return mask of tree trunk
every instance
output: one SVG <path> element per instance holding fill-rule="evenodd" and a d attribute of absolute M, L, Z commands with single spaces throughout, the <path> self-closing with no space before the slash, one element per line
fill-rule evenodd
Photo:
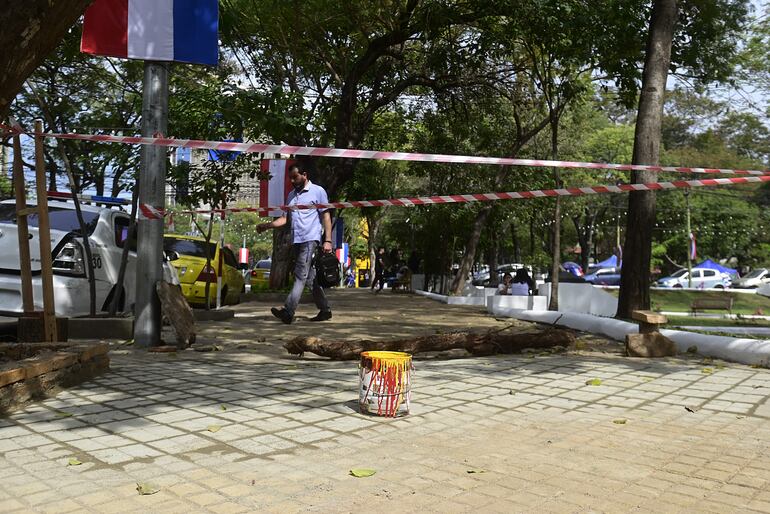
<path fill-rule="evenodd" d="M 455 295 L 461 295 L 466 279 L 475 259 L 477 249 L 481 233 L 485 225 L 492 208 L 492 205 L 485 205 L 480 209 L 473 226 L 459 269 L 452 282 L 451 287 L 451 293 Z"/>
<path fill-rule="evenodd" d="M 561 247 L 560 238 L 561 226 L 560 222 L 561 218 L 561 197 L 555 197 L 554 215 L 551 242 L 552 263 L 551 268 L 551 288 L 549 304 L 549 310 L 558 311 L 559 278 L 560 264 L 560 255 Z M 557 179 L 557 188 L 561 187 L 560 179 L 558 176 L 558 171 L 553 172 Z"/>
<path fill-rule="evenodd" d="M 20 1 L 3 2 L 0 8 L 0 48 L 4 48 L 0 55 L 0 76 L 4 78 L 0 83 L 0 119 L 5 119 L 10 104 L 21 89 L 24 82 L 50 53 L 93 0 L 26 0 Z"/>
<path fill-rule="evenodd" d="M 555 200 L 552 244 L 551 291 L 549 303 L 549 310 L 558 311 L 559 307 L 558 301 L 559 289 L 559 275 L 561 252 L 560 234 L 561 230 L 561 197 L 557 196 Z M 551 120 L 551 147 L 552 159 L 556 160 L 558 156 L 558 128 L 559 118 L 552 108 L 550 108 Z M 559 168 L 554 168 L 553 172 L 555 183 L 555 188 L 561 188 L 563 184 L 561 180 Z"/>
<path fill-rule="evenodd" d="M 497 259 L 499 244 L 499 239 L 492 234 L 489 251 L 487 257 L 487 264 L 490 274 L 489 287 L 497 287 L 499 284 L 499 279 L 497 271 L 498 265 L 498 259 Z"/>
<path fill-rule="evenodd" d="M 205 244 L 206 270 L 206 278 L 204 294 L 205 294 L 205 310 L 209 311 L 211 306 L 210 301 L 211 274 L 210 271 L 212 268 L 211 264 L 213 256 L 211 255 L 210 248 L 211 238 L 213 230 L 213 218 L 214 214 L 210 212 L 209 216 L 207 229 L 205 235 Z M 216 294 L 219 294 L 218 290 Z"/>
<path fill-rule="evenodd" d="M 377 242 L 379 235 L 381 215 L 379 217 L 377 212 L 367 212 L 365 215 L 368 231 L 368 238 L 367 245 L 370 265 L 369 266 L 369 280 L 368 287 L 371 287 L 374 277 L 377 255 Z"/>
<path fill-rule="evenodd" d="M 289 281 L 289 276 L 292 270 L 292 264 L 293 258 L 292 251 L 292 241 L 291 220 L 289 216 L 288 223 L 282 227 L 273 230 L 272 241 L 273 239 L 273 249 L 271 261 L 272 262 L 269 281 L 269 285 L 270 289 L 280 289 L 287 285 Z"/>
<path fill-rule="evenodd" d="M 576 338 L 573 331 L 551 328 L 543 331 L 520 333 L 504 333 L 500 330 L 483 333 L 465 332 L 429 335 L 408 339 L 385 341 L 358 340 L 354 341 L 327 341 L 311 336 L 297 337 L 283 345 L 289 354 L 302 356 L 305 351 L 336 360 L 351 360 L 360 358 L 360 353 L 366 351 L 400 351 L 412 354 L 460 349 L 465 349 L 474 356 L 484 356 L 502 354 L 518 353 L 527 348 L 552 348 L 558 346 L 566 349 L 575 344 Z"/>
<path fill-rule="evenodd" d="M 589 266 L 589 259 L 594 252 L 594 237 L 596 229 L 596 219 L 604 214 L 605 209 L 592 212 L 589 208 L 585 208 L 583 216 L 577 215 L 572 217 L 573 222 L 581 249 L 581 265 L 584 271 L 588 270 Z M 581 223 L 581 217 L 584 217 L 584 221 Z"/>
<path fill-rule="evenodd" d="M 529 226 L 529 257 L 531 261 L 534 260 L 535 254 L 535 216 L 534 212 L 530 215 Z"/>
<path fill-rule="evenodd" d="M 655 0 L 653 6 L 635 134 L 633 164 L 655 165 L 659 164 L 661 126 L 666 82 L 669 67 L 674 27 L 677 17 L 677 0 Z M 617 317 L 630 319 L 632 311 L 650 308 L 649 288 L 652 235 L 655 218 L 656 197 L 653 191 L 637 191 L 629 194 L 626 236 L 623 252 L 623 261 Z M 657 178 L 656 172 L 637 171 L 632 174 L 632 183 L 654 182 Z"/>
<path fill-rule="evenodd" d="M 523 263 L 521 252 L 521 247 L 518 235 L 517 233 L 515 219 L 510 222 L 511 237 L 513 248 L 513 258 L 514 262 L 519 263 Z"/>

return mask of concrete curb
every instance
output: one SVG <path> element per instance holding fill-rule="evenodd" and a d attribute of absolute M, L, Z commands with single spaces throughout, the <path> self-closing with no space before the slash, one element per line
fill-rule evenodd
<path fill-rule="evenodd" d="M 128 340 L 133 339 L 134 317 L 106 318 L 68 318 L 68 335 L 69 339 L 113 339 Z"/>
<path fill-rule="evenodd" d="M 693 346 L 697 348 L 697 353 L 743 364 L 770 366 L 770 340 L 763 340 L 701 334 L 677 330 L 664 329 L 659 331 L 675 343 L 680 353 L 684 353 Z M 638 333 L 638 327 L 635 323 L 585 314 L 554 311 L 526 311 L 510 309 L 498 309 L 493 314 L 497 316 L 504 316 L 524 320 L 557 325 L 602 335 L 623 342 L 626 334 Z"/>

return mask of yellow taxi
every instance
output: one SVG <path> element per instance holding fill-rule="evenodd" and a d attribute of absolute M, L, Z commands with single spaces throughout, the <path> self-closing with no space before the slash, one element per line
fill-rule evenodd
<path fill-rule="evenodd" d="M 243 274 L 239 269 L 235 256 L 229 248 L 220 248 L 217 242 L 208 242 L 211 259 L 211 267 L 206 267 L 206 241 L 203 237 L 172 234 L 165 234 L 164 239 L 164 251 L 170 260 L 170 264 L 176 269 L 184 296 L 190 304 L 200 305 L 205 304 L 205 289 L 207 280 L 211 282 L 209 294 L 210 305 L 216 304 L 218 270 L 222 269 L 221 305 L 240 303 L 240 293 L 245 291 Z"/>
<path fill-rule="evenodd" d="M 271 259 L 264 259 L 257 262 L 254 267 L 250 272 L 250 283 L 252 291 L 263 290 L 269 288 L 269 280 L 271 268 Z"/>

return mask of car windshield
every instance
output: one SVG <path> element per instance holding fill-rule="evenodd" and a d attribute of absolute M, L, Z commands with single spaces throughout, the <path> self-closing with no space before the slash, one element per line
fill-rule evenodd
<path fill-rule="evenodd" d="M 53 230 L 80 233 L 80 225 L 75 210 L 52 206 L 48 207 L 50 227 Z M 15 203 L 7 203 L 5 204 L 0 204 L 0 223 L 15 224 L 17 220 Z M 88 235 L 93 234 L 98 222 L 99 212 L 82 211 L 83 219 Z M 27 215 L 28 227 L 38 227 L 40 217 L 36 214 Z"/>
<path fill-rule="evenodd" d="M 687 270 L 686 270 L 682 269 L 684 270 L 679 270 L 671 275 L 670 277 L 673 278 L 678 278 L 683 277 L 687 275 Z"/>
<path fill-rule="evenodd" d="M 758 269 L 751 272 L 744 277 L 742 278 L 759 278 L 766 271 L 762 269 Z"/>
<path fill-rule="evenodd" d="M 202 241 L 186 239 L 178 239 L 171 237 L 164 237 L 164 252 L 177 252 L 178 254 L 203 258 L 207 257 L 205 252 L 206 242 Z M 216 248 L 216 243 L 209 243 L 209 257 L 212 258 L 215 256 Z"/>

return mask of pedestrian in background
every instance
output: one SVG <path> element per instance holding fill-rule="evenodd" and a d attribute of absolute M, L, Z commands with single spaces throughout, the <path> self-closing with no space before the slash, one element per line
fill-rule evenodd
<path fill-rule="evenodd" d="M 374 278 L 371 284 L 371 291 L 377 293 L 381 291 L 384 285 L 384 272 L 386 263 L 385 262 L 385 247 L 380 247 L 375 257 L 374 270 Z M 375 290 L 375 286 L 379 283 L 379 289 Z"/>

